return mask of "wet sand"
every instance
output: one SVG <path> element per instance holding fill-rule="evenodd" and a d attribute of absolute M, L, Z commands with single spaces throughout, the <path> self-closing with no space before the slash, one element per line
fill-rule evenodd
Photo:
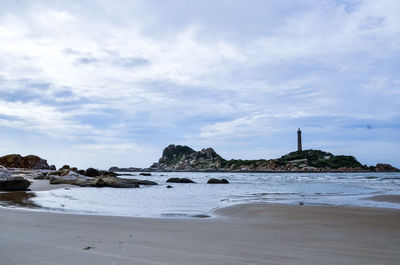
<path fill-rule="evenodd" d="M 223 264 L 302 264 L 306 265 L 337 264 L 400 264 L 400 210 L 352 207 L 332 207 L 253 204 L 251 205 L 239 205 L 217 210 L 215 218 L 197 219 L 155 219 L 61 214 L 20 210 L 0 209 L 0 222 L 1 226 L 0 249 L 1 264 L 119 264 L 185 264 L 210 264 L 214 265 Z"/>
<path fill-rule="evenodd" d="M 376 196 L 365 198 L 368 200 L 370 200 L 382 202 L 399 203 L 400 203 L 400 195 L 378 195 L 380 196 Z"/>

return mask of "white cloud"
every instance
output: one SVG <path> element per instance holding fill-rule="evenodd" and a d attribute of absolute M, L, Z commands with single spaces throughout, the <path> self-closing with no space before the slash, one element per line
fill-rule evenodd
<path fill-rule="evenodd" d="M 223 140 L 227 145 L 239 138 L 253 142 L 266 133 L 272 138 L 279 139 L 281 130 L 302 125 L 319 123 L 316 117 L 342 117 L 343 120 L 357 122 L 364 119 L 381 120 L 393 120 L 394 127 L 399 116 L 398 81 L 397 62 L 400 58 L 400 4 L 396 1 L 307 1 L 301 4 L 270 1 L 188 3 L 183 12 L 181 1 L 165 3 L 146 1 L 112 1 L 51 2 L 39 1 L 19 4 L 13 3 L 6 5 L 0 13 L 0 113 L 0 126 L 34 131 L 54 137 L 75 139 L 80 137 L 91 142 L 86 147 L 91 150 L 116 150 L 154 144 L 186 139 L 200 139 L 211 144 Z M 328 125 L 335 129 L 341 124 Z"/>

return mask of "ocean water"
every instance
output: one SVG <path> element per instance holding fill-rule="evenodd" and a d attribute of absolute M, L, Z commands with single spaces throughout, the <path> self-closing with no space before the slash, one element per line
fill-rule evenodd
<path fill-rule="evenodd" d="M 144 186 L 140 188 L 132 189 L 98 188 L 75 188 L 36 192 L 36 196 L 31 201 L 47 210 L 74 213 L 142 217 L 187 217 L 203 215 L 210 215 L 212 211 L 218 208 L 241 203 L 272 203 L 318 205 L 339 205 L 379 207 L 400 209 L 400 204 L 364 200 L 368 197 L 378 195 L 400 194 L 400 173 L 281 173 L 172 173 L 152 173 L 152 176 L 122 176 L 126 178 L 133 178 L 154 180 L 160 184 L 156 186 Z M 198 182 L 195 184 L 184 184 L 166 183 L 167 179 L 173 177 L 186 177 Z M 207 180 L 212 177 L 229 179 L 230 184 L 218 184 L 214 185 L 206 184 Z M 170 189 L 165 188 L 168 184 L 174 187 Z"/>

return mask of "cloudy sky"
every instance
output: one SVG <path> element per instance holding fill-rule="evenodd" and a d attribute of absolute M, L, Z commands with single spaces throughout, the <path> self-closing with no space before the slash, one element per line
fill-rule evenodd
<path fill-rule="evenodd" d="M 16 153 L 39 155 L 58 166 L 67 163 L 78 167 L 149 166 L 160 157 L 164 147 L 171 143 L 188 145 L 197 150 L 211 146 L 226 159 L 241 158 L 246 159 L 275 158 L 296 149 L 296 130 L 302 128 L 304 148 L 322 149 L 337 154 L 352 154 L 362 163 L 369 165 L 384 161 L 400 167 L 400 0 L 347 1 L 333 0 L 272 1 L 264 0 L 140 1 L 89 1 L 49 1 L 0 0 L 0 154 Z"/>

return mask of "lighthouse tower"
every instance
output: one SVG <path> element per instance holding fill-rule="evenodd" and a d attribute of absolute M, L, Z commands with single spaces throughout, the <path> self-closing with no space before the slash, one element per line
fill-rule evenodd
<path fill-rule="evenodd" d="M 297 151 L 302 151 L 302 145 L 301 132 L 300 127 L 297 132 L 297 144 L 298 148 L 297 146 Z"/>

